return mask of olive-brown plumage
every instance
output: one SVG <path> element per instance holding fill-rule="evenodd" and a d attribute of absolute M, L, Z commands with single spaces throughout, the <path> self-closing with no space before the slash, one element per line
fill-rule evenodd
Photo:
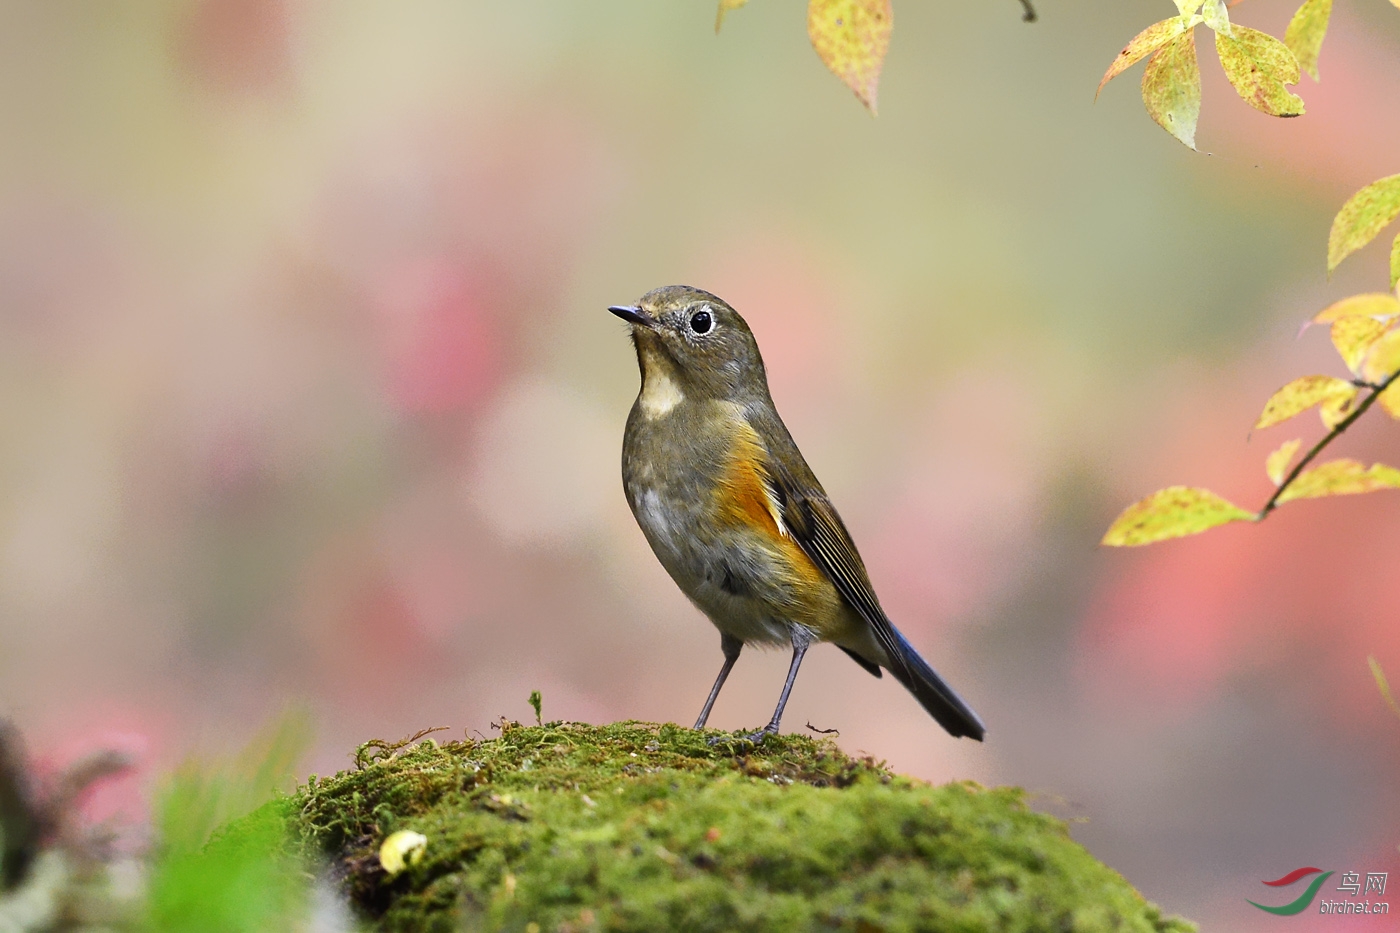
<path fill-rule="evenodd" d="M 792 646 L 792 665 L 771 721 L 758 735 L 775 733 L 802 659 L 812 642 L 833 642 L 874 675 L 888 669 L 950 734 L 981 739 L 985 730 L 979 718 L 913 649 L 883 613 L 849 533 L 773 407 L 757 342 L 740 314 L 716 296 L 693 287 L 671 286 L 651 291 L 636 305 L 608 309 L 630 323 L 642 378 L 641 390 L 627 420 L 621 468 L 627 500 L 656 556 L 681 589 L 719 629 L 725 662 L 695 725 L 701 729 L 744 643 Z"/>

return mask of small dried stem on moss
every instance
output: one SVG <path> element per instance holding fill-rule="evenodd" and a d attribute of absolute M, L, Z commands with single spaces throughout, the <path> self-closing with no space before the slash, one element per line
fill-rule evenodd
<path fill-rule="evenodd" d="M 372 764 L 395 757 L 401 750 L 418 742 L 425 737 L 438 732 L 446 731 L 449 726 L 424 728 L 410 736 L 395 742 L 376 739 L 365 742 L 355 750 L 354 759 L 357 770 L 362 770 Z"/>

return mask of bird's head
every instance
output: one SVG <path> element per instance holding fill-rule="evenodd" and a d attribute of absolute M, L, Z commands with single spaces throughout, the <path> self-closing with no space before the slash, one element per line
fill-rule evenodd
<path fill-rule="evenodd" d="M 713 294 L 690 286 L 666 286 L 646 293 L 635 306 L 610 306 L 609 310 L 629 323 L 638 355 L 645 393 L 651 380 L 674 381 L 674 388 L 686 398 L 715 399 L 744 402 L 755 396 L 767 397 L 766 375 L 757 344 L 746 322 L 733 308 Z"/>

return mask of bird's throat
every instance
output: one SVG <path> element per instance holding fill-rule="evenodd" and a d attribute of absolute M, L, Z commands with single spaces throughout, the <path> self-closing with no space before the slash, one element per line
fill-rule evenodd
<path fill-rule="evenodd" d="M 638 349 L 642 375 L 642 386 L 638 401 L 642 414 L 649 420 L 658 420 L 671 414 L 685 399 L 675 364 L 664 351 L 639 343 Z"/>

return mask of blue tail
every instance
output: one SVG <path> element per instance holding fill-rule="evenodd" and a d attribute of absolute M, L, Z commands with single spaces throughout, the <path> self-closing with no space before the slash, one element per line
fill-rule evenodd
<path fill-rule="evenodd" d="M 983 723 L 974 711 L 938 675 L 894 626 L 890 625 L 894 650 L 888 669 L 893 676 L 910 691 L 930 715 L 949 733 L 955 737 L 968 737 L 981 741 L 986 731 Z"/>

